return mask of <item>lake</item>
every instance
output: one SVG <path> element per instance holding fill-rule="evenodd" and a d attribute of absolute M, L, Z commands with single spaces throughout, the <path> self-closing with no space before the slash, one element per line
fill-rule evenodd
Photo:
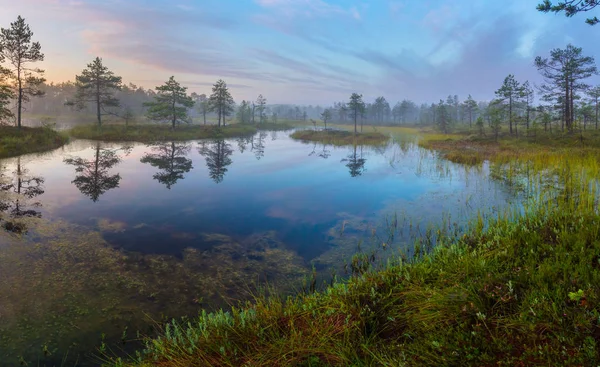
<path fill-rule="evenodd" d="M 293 141 L 287 132 L 270 132 L 237 139 L 163 143 L 154 145 L 101 143 L 77 140 L 60 149 L 40 155 L 29 155 L 0 161 L 0 276 L 5 280 L 0 286 L 0 357 L 15 364 L 22 358 L 29 363 L 59 363 L 64 359 L 90 365 L 99 364 L 98 355 L 120 354 L 134 346 L 139 333 L 149 335 L 156 324 L 174 317 L 197 314 L 201 308 L 221 307 L 256 295 L 259 284 L 284 294 L 304 290 L 315 271 L 321 282 L 333 274 L 348 276 L 348 264 L 356 252 L 369 252 L 377 259 L 412 251 L 415 238 L 435 240 L 437 227 L 458 234 L 465 229 L 466 221 L 479 215 L 492 217 L 516 199 L 510 188 L 490 178 L 490 167 L 466 167 L 440 159 L 436 153 L 419 148 L 411 137 L 390 140 L 388 144 L 378 147 L 356 146 L 337 147 Z M 95 356 L 80 354 L 95 349 Z"/>

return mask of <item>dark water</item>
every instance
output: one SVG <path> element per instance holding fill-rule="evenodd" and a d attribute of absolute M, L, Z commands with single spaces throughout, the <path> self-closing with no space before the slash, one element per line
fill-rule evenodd
<path fill-rule="evenodd" d="M 457 229 L 478 213 L 491 216 L 512 198 L 506 188 L 490 179 L 487 166 L 470 169 L 438 159 L 435 154 L 406 141 L 392 141 L 384 147 L 337 147 L 295 142 L 284 132 L 262 132 L 250 138 L 150 145 L 134 144 L 130 145 L 75 141 L 61 149 L 41 156 L 27 156 L 1 161 L 0 223 L 5 231 L 0 238 L 0 275 L 9 280 L 0 291 L 0 321 L 4 321 L 4 337 L 0 337 L 0 352 L 13 361 L 20 356 L 52 365 L 69 351 L 71 357 L 98 341 L 102 332 L 111 341 L 125 327 L 143 329 L 148 314 L 157 319 L 193 314 L 201 307 L 243 298 L 241 290 L 254 280 L 271 282 L 285 289 L 296 289 L 313 265 L 320 269 L 339 268 L 357 250 L 357 243 L 382 244 L 393 250 L 410 248 L 412 241 L 437 225 Z"/>

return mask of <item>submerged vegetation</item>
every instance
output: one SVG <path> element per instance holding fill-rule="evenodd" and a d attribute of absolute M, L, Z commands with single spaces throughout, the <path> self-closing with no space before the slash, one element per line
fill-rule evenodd
<path fill-rule="evenodd" d="M 18 156 L 24 154 L 41 152 L 58 148 L 63 145 L 68 141 L 68 137 L 64 134 L 58 132 L 50 128 L 37 128 L 23 127 L 19 128 L 10 126 L 0 126 L 0 158 L 4 158 Z"/>
<path fill-rule="evenodd" d="M 390 137 L 378 132 L 353 133 L 348 131 L 338 130 L 299 130 L 290 135 L 292 138 L 303 141 L 317 142 L 325 144 L 330 144 L 339 146 L 348 145 L 378 145 L 387 142 Z"/>

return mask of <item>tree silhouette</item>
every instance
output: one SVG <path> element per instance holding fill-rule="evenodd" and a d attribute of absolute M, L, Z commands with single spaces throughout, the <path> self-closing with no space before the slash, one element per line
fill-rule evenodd
<path fill-rule="evenodd" d="M 72 182 L 80 191 L 83 194 L 89 197 L 93 202 L 97 202 L 100 196 L 110 190 L 118 187 L 121 179 L 120 174 L 110 175 L 109 170 L 122 161 L 117 154 L 118 150 L 101 148 L 100 143 L 96 143 L 94 158 L 90 160 L 80 157 L 68 158 L 63 161 L 67 164 L 75 166 L 76 177 Z"/>
<path fill-rule="evenodd" d="M 199 153 L 205 156 L 206 162 L 210 177 L 215 183 L 219 183 L 223 181 L 225 173 L 227 172 L 227 168 L 232 162 L 230 156 L 234 153 L 231 145 L 221 138 L 220 140 L 215 140 L 210 144 L 199 148 Z"/>
<path fill-rule="evenodd" d="M 362 157 L 362 145 L 360 150 L 360 154 L 357 154 L 357 145 L 353 145 L 353 150 L 348 157 L 342 160 L 342 162 L 347 162 L 346 167 L 348 167 L 351 177 L 361 176 L 365 169 L 364 167 L 367 160 Z"/>
<path fill-rule="evenodd" d="M 145 164 L 149 164 L 154 167 L 157 167 L 160 171 L 153 175 L 154 179 L 163 184 L 169 189 L 179 180 L 184 178 L 184 174 L 188 172 L 193 168 L 191 160 L 185 157 L 191 149 L 189 144 L 170 142 L 172 143 L 163 143 L 151 148 L 152 153 L 148 153 L 142 157 L 140 161 Z"/>
<path fill-rule="evenodd" d="M 17 160 L 17 168 L 12 179 L 4 180 L 0 184 L 0 189 L 4 195 L 0 199 L 0 213 L 8 213 L 8 219 L 3 222 L 0 216 L 0 221 L 1 225 L 5 230 L 16 233 L 25 233 L 27 230 L 27 226 L 16 219 L 24 218 L 41 217 L 41 212 L 37 209 L 43 205 L 39 202 L 30 200 L 44 193 L 43 184 L 45 180 L 41 177 L 28 175 L 28 170 L 22 167 L 20 156 Z"/>

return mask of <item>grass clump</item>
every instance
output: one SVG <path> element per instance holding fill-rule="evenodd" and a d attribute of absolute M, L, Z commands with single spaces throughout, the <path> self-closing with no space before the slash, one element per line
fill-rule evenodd
<path fill-rule="evenodd" d="M 65 144 L 68 140 L 68 136 L 60 133 L 50 128 L 44 127 L 33 128 L 31 127 L 21 127 L 21 129 L 11 126 L 0 126 L 0 158 L 7 158 L 24 154 L 41 152 L 58 148 Z"/>
<path fill-rule="evenodd" d="M 121 125 L 104 125 L 100 127 L 96 125 L 83 125 L 77 126 L 68 131 L 71 136 L 76 138 L 93 140 L 112 141 L 116 142 L 125 141 L 131 141 L 145 143 L 160 141 L 179 141 L 203 139 L 235 137 L 244 136 L 255 134 L 257 130 L 254 126 L 238 124 L 224 126 L 220 128 L 214 125 L 192 125 L 180 126 L 173 130 L 168 126 L 160 125 L 140 124 L 127 126 Z"/>
<path fill-rule="evenodd" d="M 378 132 L 368 132 L 355 134 L 352 132 L 340 130 L 299 130 L 291 134 L 291 138 L 303 141 L 319 142 L 325 144 L 330 144 L 338 146 L 347 145 L 378 145 L 383 144 L 389 140 L 390 137 Z"/>

